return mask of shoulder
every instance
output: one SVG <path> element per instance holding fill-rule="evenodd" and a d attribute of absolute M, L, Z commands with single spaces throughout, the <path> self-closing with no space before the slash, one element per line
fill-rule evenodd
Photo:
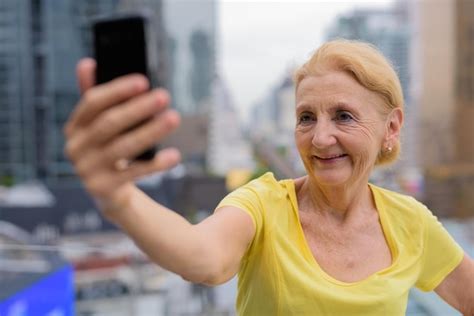
<path fill-rule="evenodd" d="M 260 196 L 271 196 L 275 197 L 280 196 L 286 196 L 288 193 L 288 188 L 287 183 L 292 180 L 277 180 L 271 172 L 268 172 L 263 175 L 249 182 L 243 186 L 237 189 L 235 192 L 242 191 L 250 191 Z"/>
<path fill-rule="evenodd" d="M 371 185 L 377 209 L 381 220 L 388 235 L 399 250 L 403 248 L 402 257 L 404 262 L 411 264 L 422 256 L 426 244 L 427 228 L 429 221 L 433 216 L 426 206 L 414 198 L 410 196 Z"/>
<path fill-rule="evenodd" d="M 422 203 L 411 196 L 396 192 L 373 185 L 370 185 L 377 208 L 381 216 L 385 217 L 390 226 L 392 226 L 394 230 L 412 237 L 418 236 L 422 238 L 424 229 L 428 220 L 434 217 L 430 210 Z"/>
<path fill-rule="evenodd" d="M 284 180 L 278 181 L 271 172 L 268 172 L 263 175 L 253 180 L 231 192 L 219 203 L 218 208 L 224 205 L 233 205 L 244 209 L 257 211 L 266 208 L 271 207 L 276 204 L 280 203 L 283 199 L 287 199 L 289 192 L 289 184 L 291 180 Z"/>
<path fill-rule="evenodd" d="M 423 213 L 429 212 L 426 206 L 422 203 L 411 196 L 383 188 L 370 184 L 377 207 L 383 207 L 386 211 L 391 212 L 406 213 L 406 215 L 420 215 Z"/>

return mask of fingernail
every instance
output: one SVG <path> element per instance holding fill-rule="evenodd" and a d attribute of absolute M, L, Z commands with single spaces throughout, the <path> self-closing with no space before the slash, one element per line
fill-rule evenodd
<path fill-rule="evenodd" d="M 148 82 L 146 78 L 141 75 L 137 75 L 135 80 L 134 81 L 134 85 L 137 89 L 141 90 L 145 90 L 148 86 Z"/>
<path fill-rule="evenodd" d="M 156 99 L 158 103 L 158 105 L 162 106 L 167 104 L 168 102 L 168 98 L 167 93 L 165 93 L 162 89 L 158 89 L 154 91 L 156 92 L 155 93 Z"/>

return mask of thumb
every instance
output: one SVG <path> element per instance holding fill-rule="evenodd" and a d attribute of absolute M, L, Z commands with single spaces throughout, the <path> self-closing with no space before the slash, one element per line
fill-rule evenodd
<path fill-rule="evenodd" d="M 76 69 L 76 73 L 78 81 L 80 92 L 82 94 L 91 87 L 95 85 L 95 77 L 96 63 L 94 59 L 90 58 L 82 58 L 78 63 Z"/>

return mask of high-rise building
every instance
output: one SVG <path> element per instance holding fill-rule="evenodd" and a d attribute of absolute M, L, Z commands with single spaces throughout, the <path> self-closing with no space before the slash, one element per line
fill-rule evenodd
<path fill-rule="evenodd" d="M 472 140 L 474 129 L 472 122 L 474 118 L 474 41 L 473 33 L 474 25 L 474 2 L 467 0 L 446 0 L 433 2 L 429 1 L 416 1 L 411 4 L 415 28 L 414 33 L 413 94 L 420 107 L 420 122 L 421 126 L 420 149 L 421 157 L 426 167 L 458 163 L 474 163 L 474 144 Z"/>
<path fill-rule="evenodd" d="M 340 38 L 365 41 L 375 45 L 392 63 L 399 76 L 405 96 L 405 101 L 409 101 L 410 97 L 408 91 L 408 87 L 410 83 L 409 60 L 409 50 L 410 30 L 408 20 L 408 13 L 404 6 L 400 5 L 387 9 L 356 9 L 340 17 L 336 21 L 329 30 L 326 37 L 329 39 Z"/>
<path fill-rule="evenodd" d="M 398 1 L 392 7 L 385 9 L 356 9 L 339 17 L 327 33 L 327 39 L 341 38 L 364 41 L 372 44 L 378 48 L 392 64 L 400 79 L 404 97 L 404 126 L 401 137 L 402 148 L 400 157 L 396 164 L 388 167 L 376 169 L 373 181 L 392 189 L 404 191 L 416 195 L 420 194 L 420 180 L 419 161 L 417 149 L 418 130 L 416 125 L 418 113 L 416 104 L 413 100 L 410 87 L 412 83 L 410 64 L 411 26 L 407 1 Z"/>
<path fill-rule="evenodd" d="M 456 33 L 456 47 L 455 54 L 456 66 L 455 89 L 456 111 L 455 125 L 456 127 L 456 158 L 458 162 L 474 164 L 474 143 L 473 139 L 474 131 L 474 95 L 474 2 L 470 0 L 456 0 L 456 23 L 455 27 Z"/>
<path fill-rule="evenodd" d="M 168 35 L 169 63 L 171 78 L 170 88 L 173 106 L 185 115 L 192 115 L 208 111 L 211 106 L 212 83 L 216 74 L 216 39 L 217 17 L 217 0 L 184 1 L 166 0 L 163 5 L 165 26 Z"/>
<path fill-rule="evenodd" d="M 419 150 L 426 172 L 426 204 L 441 215 L 473 216 L 474 206 L 474 144 L 472 140 L 474 129 L 472 122 L 474 118 L 474 39 L 473 35 L 474 23 L 474 3 L 469 0 L 447 0 L 443 1 L 415 1 L 411 3 L 414 23 L 413 70 L 413 95 L 420 108 L 420 135 Z"/>
<path fill-rule="evenodd" d="M 82 57 L 92 55 L 91 42 L 91 19 L 101 16 L 145 9 L 152 14 L 159 54 L 158 64 L 164 85 L 172 92 L 174 104 L 181 112 L 192 113 L 211 102 L 210 86 L 215 70 L 215 26 L 216 22 L 215 1 L 177 2 L 169 0 L 165 5 L 162 0 L 86 0 L 82 1 L 28 0 L 23 1 L 5 0 L 0 3 L 0 101 L 0 181 L 5 183 L 35 178 L 54 182 L 60 179 L 75 178 L 70 164 L 63 152 L 64 142 L 62 130 L 65 122 L 79 98 L 75 73 L 76 62 Z M 172 49 L 168 49 L 167 44 L 173 44 Z"/>
<path fill-rule="evenodd" d="M 79 98 L 75 75 L 75 65 L 82 56 L 91 55 L 91 45 L 90 26 L 92 17 L 117 11 L 120 4 L 118 0 L 96 1 L 66 1 L 34 0 L 26 1 L 4 0 L 0 5 L 0 36 L 2 43 L 0 50 L 0 81 L 1 137 L 0 174 L 4 177 L 20 181 L 31 178 L 54 180 L 66 175 L 73 175 L 71 167 L 63 153 L 64 140 L 62 130 L 64 124 L 73 107 Z"/>
<path fill-rule="evenodd" d="M 445 164 L 453 161 L 455 149 L 455 142 L 453 142 L 455 97 L 454 98 L 455 49 L 455 13 L 454 0 L 444 1 L 414 1 L 410 3 L 410 10 L 413 29 L 411 58 L 412 57 L 411 67 L 412 71 L 411 95 L 418 108 L 419 119 L 417 123 L 419 131 L 418 153 L 420 161 L 424 168 L 428 168 L 441 164 Z"/>
<path fill-rule="evenodd" d="M 291 76 L 293 72 L 293 68 L 288 68 L 277 80 L 276 84 L 269 91 L 264 99 L 254 105 L 249 126 L 252 126 L 249 132 L 253 144 L 256 160 L 265 168 L 272 170 L 277 178 L 294 178 L 302 174 L 304 169 L 294 141 L 294 128 L 296 119 L 294 110 L 295 102 L 295 88 Z"/>
<path fill-rule="evenodd" d="M 213 98 L 215 102 L 211 108 L 209 114 L 210 118 L 208 138 L 209 144 L 207 151 L 207 168 L 211 173 L 222 176 L 226 175 L 231 171 L 237 169 L 254 170 L 254 163 L 252 157 L 252 152 L 250 143 L 245 141 L 243 131 L 230 93 L 225 83 L 222 79 L 216 79 L 213 85 Z"/>
<path fill-rule="evenodd" d="M 35 50 L 31 39 L 37 34 L 33 34 L 33 23 L 38 21 L 33 21 L 30 13 L 33 8 L 32 2 L 26 1 L 4 0 L 0 4 L 0 129 L 0 181 L 9 182 L 11 178 L 25 178 L 34 175 L 37 169 L 36 148 L 34 136 L 35 132 L 35 117 L 32 105 L 34 101 L 34 95 L 41 87 L 34 89 L 32 83 L 36 79 L 33 64 L 34 60 L 30 53 Z"/>

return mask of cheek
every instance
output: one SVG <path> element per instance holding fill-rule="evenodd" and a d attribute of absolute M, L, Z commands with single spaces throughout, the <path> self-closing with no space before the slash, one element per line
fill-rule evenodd
<path fill-rule="evenodd" d="M 381 141 L 380 138 L 380 132 L 375 124 L 366 124 L 358 126 L 350 127 L 346 128 L 345 132 L 352 138 L 351 144 L 352 150 L 356 157 L 362 161 L 367 163 L 372 160 L 372 156 L 376 157 L 378 154 L 378 148 Z"/>
<path fill-rule="evenodd" d="M 294 134 L 295 142 L 296 147 L 299 153 L 300 158 L 304 165 L 306 170 L 310 173 L 311 173 L 312 167 L 311 159 L 309 158 L 312 147 L 311 140 L 311 136 L 307 133 L 306 133 L 296 130 Z"/>
<path fill-rule="evenodd" d="M 297 148 L 300 153 L 309 150 L 311 146 L 311 136 L 306 132 L 296 129 L 294 135 L 295 143 Z"/>
<path fill-rule="evenodd" d="M 359 127 L 350 133 L 352 141 L 351 144 L 352 157 L 353 161 L 354 173 L 355 178 L 359 178 L 366 174 L 368 170 L 372 169 L 375 163 L 378 153 L 376 149 L 378 142 L 377 133 L 375 133 L 373 129 L 366 126 Z"/>

